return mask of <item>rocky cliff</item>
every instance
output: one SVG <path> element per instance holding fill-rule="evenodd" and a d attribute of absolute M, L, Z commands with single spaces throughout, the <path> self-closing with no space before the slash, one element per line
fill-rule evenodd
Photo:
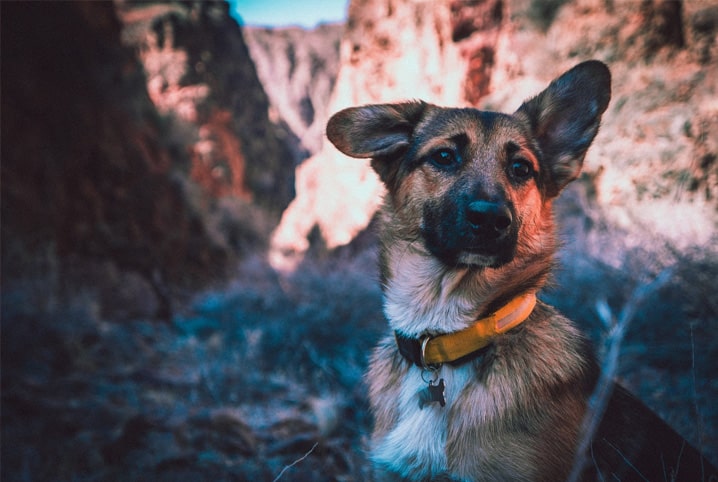
<path fill-rule="evenodd" d="M 3 285 L 37 271 L 38 276 L 52 276 L 57 286 L 42 289 L 42 298 L 70 285 L 68 269 L 91 290 L 104 288 L 113 304 L 135 310 L 153 290 L 161 312 L 167 317 L 170 286 L 194 286 L 219 278 L 238 256 L 263 243 L 261 238 L 293 197 L 294 160 L 282 134 L 267 117 L 269 103 L 258 79 L 238 25 L 229 16 L 224 2 L 167 3 L 25 2 L 2 5 L 2 224 Z M 130 284 L 138 285 L 125 302 L 117 300 Z"/>
<path fill-rule="evenodd" d="M 589 154 L 582 179 L 566 202 L 575 206 L 564 209 L 607 229 L 582 230 L 582 249 L 618 266 L 626 251 L 651 239 L 683 250 L 689 245 L 714 246 L 718 223 L 716 214 L 718 183 L 716 105 L 716 7 L 700 1 L 668 1 L 620 2 L 585 0 L 551 2 L 512 0 L 418 2 L 394 0 L 356 0 L 351 3 L 347 30 L 341 42 L 339 74 L 329 107 L 332 112 L 350 105 L 418 98 L 444 105 L 471 105 L 486 109 L 513 111 L 524 99 L 540 91 L 552 78 L 581 60 L 596 58 L 607 62 L 614 73 L 613 100 L 604 119 L 604 126 Z M 297 197 L 287 210 L 273 237 L 272 263 L 290 270 L 308 247 L 307 236 L 316 226 L 329 248 L 345 244 L 368 225 L 383 190 L 366 162 L 345 158 L 325 142 L 321 151 L 297 169 Z M 624 234 L 607 250 L 602 232 L 616 236 L 617 230 Z"/>
<path fill-rule="evenodd" d="M 137 3 L 117 0 L 117 10 L 123 26 L 122 41 L 137 51 L 146 72 L 148 93 L 159 112 L 170 119 L 188 144 L 190 156 L 190 178 L 214 196 L 231 196 L 249 201 L 275 214 L 279 214 L 293 197 L 293 169 L 295 162 L 290 147 L 290 133 L 278 127 L 268 119 L 269 102 L 260 82 L 239 26 L 229 15 L 227 3 L 220 1 Z"/>
<path fill-rule="evenodd" d="M 557 10 L 545 33 L 535 30 L 537 14 L 530 9 L 520 11 L 521 4 L 513 5 L 516 13 L 511 35 L 506 38 L 493 81 L 492 91 L 480 104 L 487 108 L 511 111 L 519 105 L 519 99 L 535 92 L 553 76 L 583 59 L 598 58 L 608 63 L 613 73 L 612 100 L 603 119 L 602 128 L 586 159 L 582 178 L 559 204 L 562 216 L 570 226 L 574 247 L 614 266 L 622 266 L 627 252 L 640 248 L 665 252 L 666 247 L 683 251 L 693 247 L 714 252 L 718 231 L 718 182 L 717 145 L 712 139 L 718 138 L 718 109 L 715 103 L 718 73 L 715 60 L 716 48 L 716 9 L 703 2 L 684 1 L 606 2 L 579 1 L 565 3 Z M 575 195 L 582 199 L 577 206 Z"/>
<path fill-rule="evenodd" d="M 284 126 L 293 135 L 295 156 L 299 163 L 320 150 L 329 111 L 329 102 L 339 68 L 339 43 L 345 28 L 343 24 L 326 24 L 310 30 L 295 27 L 272 29 L 256 27 L 244 27 L 243 32 L 258 74 L 270 101 L 270 117 L 275 124 Z"/>

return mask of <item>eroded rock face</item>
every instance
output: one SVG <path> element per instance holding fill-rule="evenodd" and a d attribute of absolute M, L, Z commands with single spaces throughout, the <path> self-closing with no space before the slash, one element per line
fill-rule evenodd
<path fill-rule="evenodd" d="M 137 49 L 147 76 L 147 89 L 159 112 L 173 120 L 176 135 L 184 137 L 190 148 L 190 177 L 214 196 L 230 196 L 252 202 L 278 216 L 294 196 L 293 175 L 295 159 L 289 146 L 290 133 L 275 126 L 268 117 L 269 102 L 260 82 L 239 26 L 229 15 L 229 6 L 223 1 L 140 3 L 117 1 L 116 5 L 123 27 L 123 42 Z"/>
<path fill-rule="evenodd" d="M 593 231 L 584 233 L 597 256 L 620 265 L 621 253 L 646 241 L 646 232 L 682 249 L 689 244 L 709 245 L 718 230 L 715 199 L 718 192 L 718 167 L 711 139 L 718 138 L 714 119 L 718 117 L 715 88 L 717 31 L 715 9 L 699 1 L 678 2 L 654 0 L 642 2 L 491 0 L 424 2 L 376 0 L 354 0 L 350 6 L 347 29 L 341 43 L 339 72 L 329 109 L 331 113 L 351 105 L 418 98 L 441 105 L 470 105 L 489 110 L 512 112 L 525 99 L 539 92 L 551 79 L 582 60 L 594 58 L 608 62 L 614 75 L 613 98 L 601 130 L 586 160 L 582 181 L 573 188 L 584 201 L 574 210 L 592 226 L 609 225 L 626 233 L 624 239 L 612 254 L 600 246 L 606 241 Z M 316 226 L 329 248 L 345 244 L 366 227 L 375 212 L 382 189 L 367 162 L 345 158 L 326 142 L 320 151 L 297 169 L 297 197 L 285 212 L 272 241 L 272 261 L 277 267 L 291 268 L 308 247 L 307 235 Z M 687 220 L 679 226 L 674 222 L 676 215 Z"/>
<path fill-rule="evenodd" d="M 258 74 L 270 101 L 270 118 L 276 124 L 283 125 L 295 137 L 294 150 L 298 163 L 319 151 L 321 147 L 329 111 L 329 102 L 339 68 L 339 43 L 345 28 L 344 24 L 325 24 L 311 30 L 294 27 L 273 29 L 245 26 L 243 32 Z"/>
<path fill-rule="evenodd" d="M 267 118 L 268 104 L 238 26 L 229 16 L 224 2 L 168 3 L 16 2 L 3 6 L 2 167 L 3 276 L 27 276 L 27 267 L 43 252 L 56 264 L 65 259 L 79 273 L 84 259 L 113 264 L 122 270 L 140 274 L 147 292 L 154 286 L 164 315 L 168 315 L 168 286 L 195 286 L 220 277 L 236 258 L 257 246 L 293 196 L 294 160 L 281 135 Z M 114 269 L 105 269 L 106 276 L 96 275 L 115 292 Z"/>
<path fill-rule="evenodd" d="M 3 5 L 3 56 L 2 97 L 3 165 L 2 188 L 3 251 L 23 243 L 29 257 L 35 248 L 49 243 L 61 255 L 75 253 L 110 258 L 122 267 L 152 277 L 157 273 L 172 279 L 197 276 L 219 268 L 231 256 L 219 240 L 212 239 L 202 218 L 202 209 L 189 197 L 188 188 L 176 166 L 190 162 L 180 143 L 167 141 L 164 135 L 166 127 L 146 93 L 143 70 L 132 50 L 120 44 L 120 26 L 111 3 L 58 3 L 40 4 L 31 2 Z"/>

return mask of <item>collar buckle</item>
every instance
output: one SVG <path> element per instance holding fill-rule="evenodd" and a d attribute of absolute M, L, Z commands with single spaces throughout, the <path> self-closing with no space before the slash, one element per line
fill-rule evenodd
<path fill-rule="evenodd" d="M 427 363 L 425 357 L 427 344 L 431 341 L 432 337 L 428 334 L 423 336 L 420 340 L 421 346 L 420 353 L 420 357 L 419 361 L 422 369 L 429 371 L 435 371 L 442 367 L 442 363 L 431 364 Z"/>

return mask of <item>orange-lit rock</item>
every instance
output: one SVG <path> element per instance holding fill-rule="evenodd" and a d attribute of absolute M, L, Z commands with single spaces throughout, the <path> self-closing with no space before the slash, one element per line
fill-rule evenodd
<path fill-rule="evenodd" d="M 493 25 L 488 40 L 480 41 L 485 36 L 481 30 L 456 39 L 456 1 L 429 2 L 365 0 L 351 2 L 347 29 L 340 47 L 340 69 L 329 106 L 330 113 L 354 105 L 420 98 L 441 104 L 466 105 L 466 76 L 471 57 L 466 51 L 466 45 L 473 42 L 484 46 L 496 41 L 497 36 Z M 302 256 L 308 245 L 307 236 L 314 226 L 318 227 L 328 247 L 333 248 L 347 243 L 368 225 L 378 207 L 383 189 L 368 162 L 344 157 L 328 143 L 324 143 L 320 152 L 297 169 L 296 198 L 282 216 L 282 221 L 273 236 L 270 257 L 274 266 L 283 269 L 291 269 Z M 501 1 L 492 1 L 496 9 L 501 9 Z"/>
<path fill-rule="evenodd" d="M 539 92 L 554 76 L 583 60 L 595 57 L 608 63 L 614 74 L 613 99 L 604 118 L 603 126 L 586 160 L 582 181 L 574 187 L 583 201 L 572 212 L 589 220 L 585 234 L 595 248 L 593 254 L 617 264 L 623 252 L 653 239 L 681 248 L 691 245 L 716 246 L 718 235 L 718 149 L 712 139 L 718 138 L 716 93 L 718 36 L 718 9 L 698 0 L 679 2 L 604 2 L 596 0 L 580 0 L 564 2 L 529 2 L 524 0 L 419 2 L 379 0 L 356 0 L 351 3 L 347 28 L 341 43 L 339 73 L 329 107 L 330 113 L 351 105 L 417 98 L 443 105 L 474 105 L 488 110 L 514 111 L 524 99 Z M 306 249 L 308 232 L 316 225 L 330 249 L 348 242 L 369 223 L 377 206 L 380 187 L 367 162 L 345 159 L 326 142 L 319 153 L 297 169 L 296 196 L 273 236 L 271 258 L 275 266 L 290 270 Z M 614 252 L 602 248 L 607 225 L 624 233 Z"/>

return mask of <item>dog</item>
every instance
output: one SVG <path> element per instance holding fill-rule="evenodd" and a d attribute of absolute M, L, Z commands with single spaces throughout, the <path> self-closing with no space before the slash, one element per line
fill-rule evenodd
<path fill-rule="evenodd" d="M 352 107 L 334 114 L 327 125 L 327 137 L 344 155 L 368 159 L 386 188 L 384 204 L 378 215 L 380 278 L 390 333 L 372 352 L 367 378 L 374 421 L 370 455 L 378 480 L 515 481 L 562 481 L 570 475 L 585 413 L 600 371 L 591 347 L 572 321 L 535 297 L 548 278 L 557 246 L 551 203 L 570 181 L 578 178 L 585 155 L 596 134 L 612 93 L 609 67 L 596 60 L 581 63 L 551 82 L 544 91 L 523 103 L 512 115 L 467 108 L 444 108 L 420 101 Z M 579 480 L 715 481 L 718 473 L 701 454 L 622 387 L 615 385 L 604 417 L 586 456 L 588 463 Z"/>

